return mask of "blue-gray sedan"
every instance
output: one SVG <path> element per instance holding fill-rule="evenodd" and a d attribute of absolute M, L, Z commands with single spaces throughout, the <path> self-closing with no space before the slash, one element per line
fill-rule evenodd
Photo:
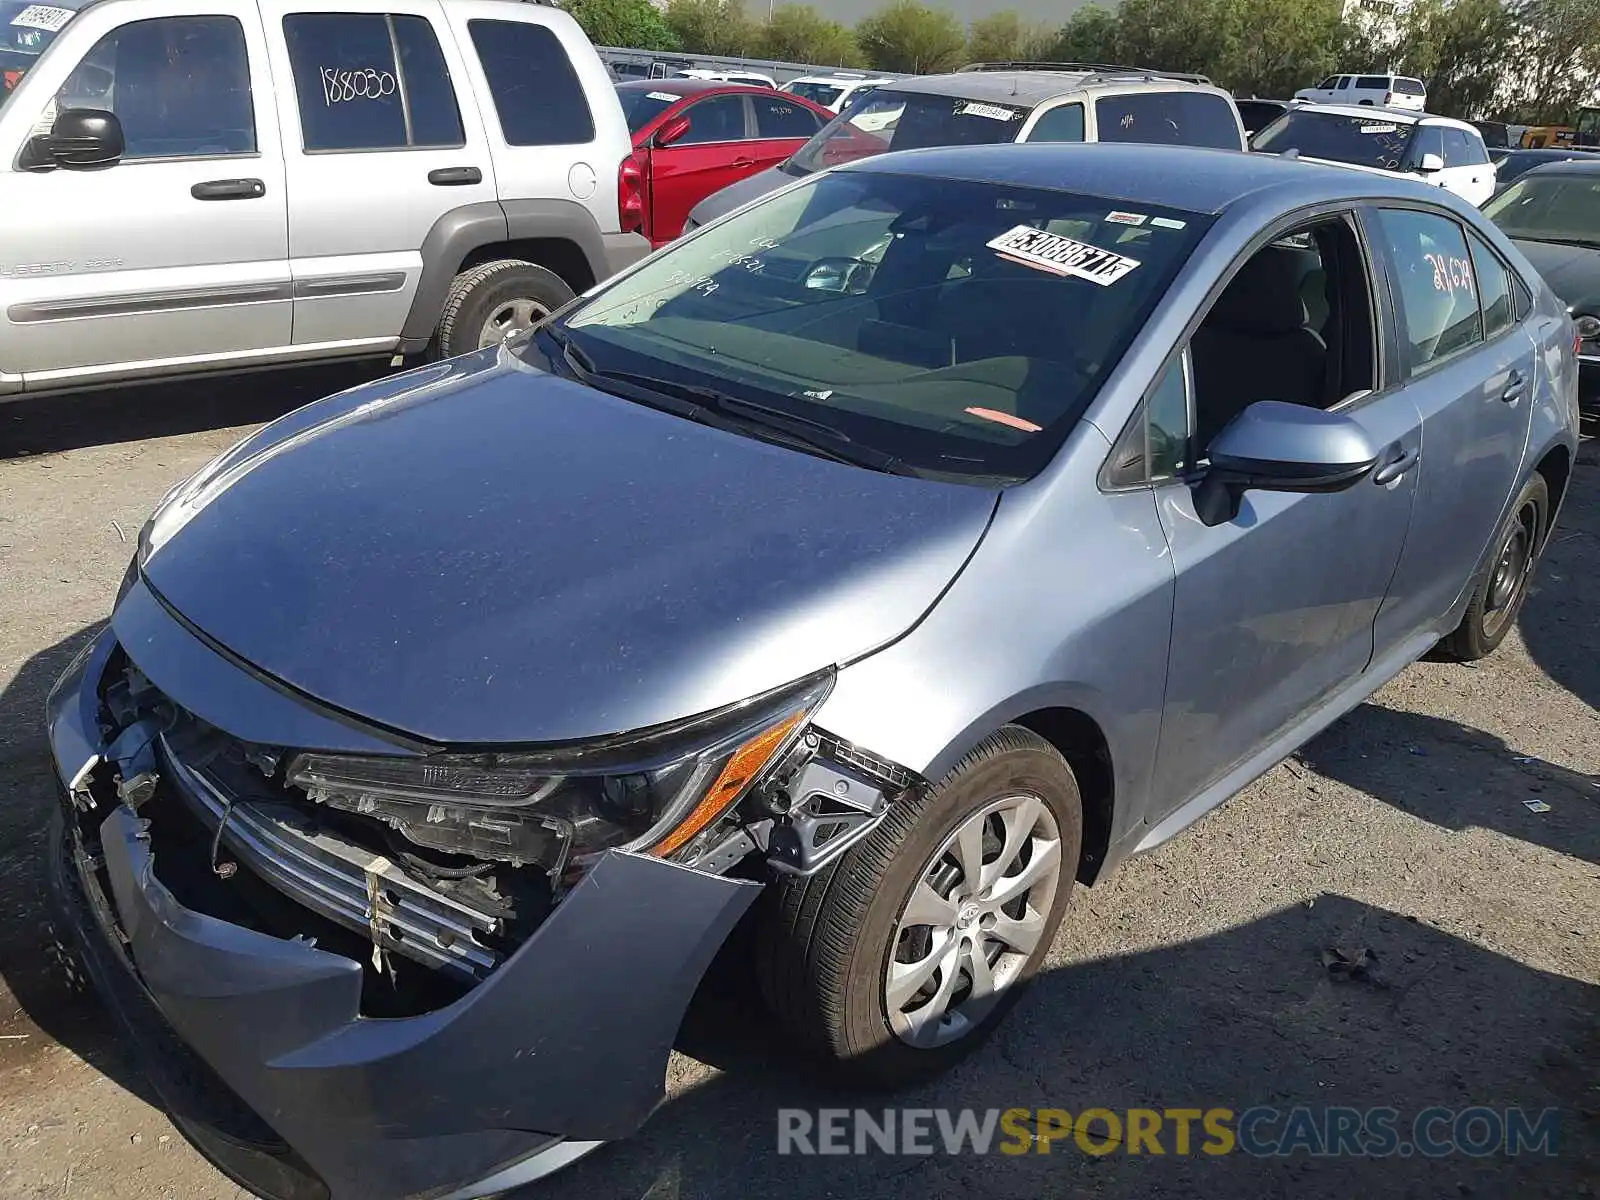
<path fill-rule="evenodd" d="M 171 493 L 144 530 L 109 627 L 72 665 L 49 700 L 50 736 L 63 788 L 54 883 L 95 977 L 144 1048 L 191 1056 L 176 1070 L 152 1069 L 186 1131 L 228 1171 L 268 1196 L 474 1196 L 534 1178 L 638 1126 L 658 1100 L 669 1043 L 709 960 L 752 904 L 760 973 L 774 1013 L 821 1055 L 877 1082 L 901 1083 L 945 1067 L 981 1042 L 1042 963 L 1074 889 L 1176 834 L 1431 649 L 1473 660 L 1508 635 L 1560 505 L 1577 443 L 1575 330 L 1563 307 L 1502 232 L 1440 188 L 1262 156 L 1126 146 L 1006 146 L 895 154 L 805 180 L 706 228 L 577 301 L 529 337 L 323 400 L 260 430 Z"/>

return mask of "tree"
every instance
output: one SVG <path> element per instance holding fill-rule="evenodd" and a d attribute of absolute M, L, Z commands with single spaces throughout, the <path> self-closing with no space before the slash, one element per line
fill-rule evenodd
<path fill-rule="evenodd" d="M 1525 30 L 1514 56 L 1516 86 L 1512 87 L 1510 99 L 1516 114 L 1535 124 L 1566 124 L 1574 120 L 1579 106 L 1593 102 L 1600 85 L 1600 5 L 1593 0 L 1527 0 L 1516 9 Z"/>
<path fill-rule="evenodd" d="M 1051 59 L 1064 62 L 1116 63 L 1121 59 L 1119 19 L 1115 14 L 1097 4 L 1090 4 L 1077 11 L 1059 32 L 1047 55 Z"/>
<path fill-rule="evenodd" d="M 948 11 L 932 9 L 914 0 L 894 0 L 887 7 L 863 19 L 857 26 L 856 39 L 872 65 L 879 70 L 917 74 L 937 73 L 959 66 L 965 54 L 966 39 L 960 23 Z"/>
<path fill-rule="evenodd" d="M 1430 111 L 1463 118 L 1480 117 L 1503 106 L 1503 93 L 1511 82 L 1508 70 L 1525 38 L 1520 16 L 1500 0 L 1419 0 L 1399 18 L 1396 66 L 1401 73 L 1421 78 L 1428 91 L 1427 107 Z"/>
<path fill-rule="evenodd" d="M 809 5 L 787 5 L 775 10 L 771 19 L 760 31 L 758 43 L 761 57 L 783 61 L 840 66 L 859 66 L 864 64 L 862 52 L 851 32 L 841 24 L 825 17 Z"/>
<path fill-rule="evenodd" d="M 1049 57 L 1056 36 L 1045 29 L 1024 22 L 1015 10 L 1004 10 L 975 21 L 969 27 L 965 58 L 973 62 L 1026 60 L 1031 61 Z"/>
<path fill-rule="evenodd" d="M 571 0 L 565 7 L 596 45 L 652 50 L 675 50 L 679 48 L 678 39 L 661 14 L 648 0 Z"/>
<path fill-rule="evenodd" d="M 1236 30 L 1225 60 L 1216 64 L 1215 77 L 1226 82 L 1237 94 L 1287 98 L 1300 88 L 1312 86 L 1342 66 L 1337 55 L 1342 42 L 1342 3 L 1338 0 L 1239 0 L 1235 7 Z"/>
<path fill-rule="evenodd" d="M 742 0 L 670 0 L 664 19 L 683 49 L 693 53 L 730 56 L 743 56 L 751 54 L 758 43 L 760 32 L 750 18 Z"/>

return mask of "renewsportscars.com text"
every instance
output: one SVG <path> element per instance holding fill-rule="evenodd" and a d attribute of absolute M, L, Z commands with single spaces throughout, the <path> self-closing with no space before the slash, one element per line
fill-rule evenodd
<path fill-rule="evenodd" d="M 1225 1108 L 1088 1108 L 1075 1112 L 1056 1108 L 962 1109 L 779 1109 L 777 1117 L 778 1153 L 808 1155 L 956 1155 L 1080 1153 L 1096 1156 L 1118 1153 L 1157 1156 L 1224 1155 L 1333 1157 L 1555 1155 L 1560 1112 L 1477 1106 L 1458 1109 L 1430 1107 L 1405 1117 L 1393 1107 L 1254 1107 L 1241 1110 Z"/>

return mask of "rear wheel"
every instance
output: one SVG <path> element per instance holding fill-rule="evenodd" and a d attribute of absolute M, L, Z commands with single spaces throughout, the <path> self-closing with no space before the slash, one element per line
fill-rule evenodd
<path fill-rule="evenodd" d="M 529 328 L 572 299 L 575 293 L 561 278 L 545 268 L 521 260 L 503 259 L 487 262 L 458 274 L 452 283 L 431 347 L 433 357 L 446 358 L 491 346 Z"/>
<path fill-rule="evenodd" d="M 1509 633 L 1522 606 L 1548 528 L 1549 494 L 1544 478 L 1536 473 L 1522 489 L 1497 535 L 1494 552 L 1476 584 L 1470 604 L 1459 626 L 1439 646 L 1445 657 L 1459 661 L 1474 661 L 1494 651 Z"/>
<path fill-rule="evenodd" d="M 875 833 L 818 877 L 775 884 L 761 951 L 762 983 L 769 1003 L 807 1042 L 865 1082 L 899 1087 L 937 1073 L 969 1054 L 994 1029 L 1042 963 L 1065 911 L 1075 879 L 1082 836 L 1081 800 L 1071 769 L 1049 743 L 1021 727 L 1006 727 L 987 739 L 936 788 L 894 810 Z"/>

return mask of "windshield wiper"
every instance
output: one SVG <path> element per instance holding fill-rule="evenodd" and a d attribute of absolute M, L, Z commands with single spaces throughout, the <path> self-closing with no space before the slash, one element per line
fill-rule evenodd
<path fill-rule="evenodd" d="M 1507 234 L 1524 240 L 1539 242 L 1544 244 L 1567 245 L 1583 248 L 1600 249 L 1600 238 L 1535 236 L 1530 234 Z"/>

